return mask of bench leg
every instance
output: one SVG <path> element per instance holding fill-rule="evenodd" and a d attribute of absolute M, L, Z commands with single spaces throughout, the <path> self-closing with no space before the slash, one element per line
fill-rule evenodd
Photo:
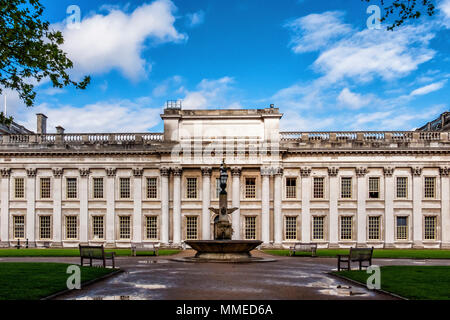
<path fill-rule="evenodd" d="M 80 262 L 81 266 L 83 266 L 83 257 L 80 258 L 81 261 Z"/>
<path fill-rule="evenodd" d="M 106 260 L 104 256 L 103 259 L 103 267 L 106 268 Z"/>
<path fill-rule="evenodd" d="M 92 258 L 90 258 L 90 267 L 92 267 Z"/>
<path fill-rule="evenodd" d="M 359 270 L 362 270 L 362 262 L 360 259 L 359 264 Z"/>
<path fill-rule="evenodd" d="M 112 260 L 112 264 L 114 270 L 115 268 L 115 260 L 113 255 Z"/>
<path fill-rule="evenodd" d="M 339 256 L 338 259 L 338 273 L 341 269 L 341 261 Z"/>
<path fill-rule="evenodd" d="M 350 258 L 348 260 L 348 268 L 347 266 L 349 272 L 351 269 L 351 265 Z"/>

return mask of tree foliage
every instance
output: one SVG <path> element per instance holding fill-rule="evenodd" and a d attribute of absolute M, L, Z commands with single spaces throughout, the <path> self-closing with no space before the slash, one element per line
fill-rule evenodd
<path fill-rule="evenodd" d="M 62 32 L 50 30 L 50 23 L 41 19 L 45 8 L 38 0 L 0 0 L 0 95 L 6 87 L 15 91 L 28 107 L 33 106 L 36 95 L 35 84 L 48 78 L 57 89 L 72 85 L 79 89 L 85 89 L 90 82 L 90 76 L 85 77 L 81 82 L 73 81 L 67 71 L 73 67 L 73 63 L 60 47 L 64 42 Z"/>

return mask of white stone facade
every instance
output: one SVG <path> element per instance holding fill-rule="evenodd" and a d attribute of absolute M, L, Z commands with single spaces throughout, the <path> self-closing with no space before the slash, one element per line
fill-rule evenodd
<path fill-rule="evenodd" d="M 75 247 L 80 243 L 103 244 L 109 247 L 129 247 L 132 243 L 159 242 L 166 246 L 180 246 L 186 238 L 212 239 L 214 216 L 208 208 L 218 206 L 217 184 L 220 163 L 225 158 L 229 171 L 228 189 L 229 207 L 240 207 L 230 217 L 234 230 L 233 239 L 261 239 L 265 246 L 282 247 L 294 242 L 316 242 L 321 247 L 371 246 L 391 248 L 450 248 L 450 140 L 447 132 L 279 132 L 279 121 L 282 116 L 276 108 L 244 110 L 195 110 L 166 109 L 163 115 L 165 133 L 125 134 L 56 134 L 4 135 L 0 147 L 0 244 L 5 247 L 28 241 L 29 246 Z"/>

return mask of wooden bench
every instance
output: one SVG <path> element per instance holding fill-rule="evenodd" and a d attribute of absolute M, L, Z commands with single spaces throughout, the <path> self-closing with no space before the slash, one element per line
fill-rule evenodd
<path fill-rule="evenodd" d="M 115 268 L 115 252 L 105 252 L 104 249 L 103 245 L 101 246 L 85 246 L 79 245 L 81 264 L 82 267 L 83 265 L 83 260 L 85 259 L 89 259 L 89 265 L 92 266 L 92 260 L 102 260 L 103 262 L 103 267 L 106 267 L 106 261 L 107 259 L 112 260 L 112 267 Z"/>
<path fill-rule="evenodd" d="M 359 270 L 362 270 L 362 266 L 363 267 L 369 267 L 372 263 L 373 249 L 375 248 L 371 247 L 373 248 L 350 248 L 350 251 L 348 255 L 338 255 L 338 272 L 342 269 L 349 270 L 351 270 L 351 262 L 359 262 Z M 341 268 L 341 263 L 345 263 L 347 266 L 343 268 Z M 363 266 L 363 262 L 367 261 L 369 265 L 365 266 Z"/>
<path fill-rule="evenodd" d="M 296 252 L 311 252 L 311 256 L 314 257 L 316 256 L 317 246 L 317 244 L 315 243 L 294 243 L 290 248 L 289 256 L 290 255 L 291 256 L 295 255 Z"/>
<path fill-rule="evenodd" d="M 132 256 L 136 256 L 136 253 L 139 252 L 153 252 L 154 255 L 157 256 L 159 255 L 159 250 L 160 244 L 158 243 L 153 243 L 149 244 L 144 244 L 132 245 L 131 249 L 132 253 Z"/>

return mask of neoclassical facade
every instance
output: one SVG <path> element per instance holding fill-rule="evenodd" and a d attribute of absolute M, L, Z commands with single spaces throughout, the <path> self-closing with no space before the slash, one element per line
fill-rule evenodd
<path fill-rule="evenodd" d="M 59 126 L 56 134 L 46 134 L 45 115 L 38 115 L 38 133 L 1 135 L 0 154 L 0 243 L 4 248 L 28 241 L 29 246 L 75 247 L 79 244 L 103 244 L 108 247 L 128 247 L 135 243 L 158 242 L 167 247 L 179 247 L 187 239 L 212 239 L 214 216 L 208 208 L 218 207 L 219 167 L 224 158 L 229 169 L 228 191 L 230 207 L 240 208 L 229 217 L 234 229 L 233 239 L 261 239 L 266 247 L 285 247 L 294 242 L 315 242 L 321 247 L 369 246 L 391 248 L 450 248 L 450 141 L 448 132 L 421 131 L 375 132 L 279 132 L 279 122 L 283 114 L 272 106 L 264 109 L 226 110 L 183 110 L 177 107 L 167 108 L 161 116 L 164 122 L 164 133 L 122 134 L 68 134 Z"/>

